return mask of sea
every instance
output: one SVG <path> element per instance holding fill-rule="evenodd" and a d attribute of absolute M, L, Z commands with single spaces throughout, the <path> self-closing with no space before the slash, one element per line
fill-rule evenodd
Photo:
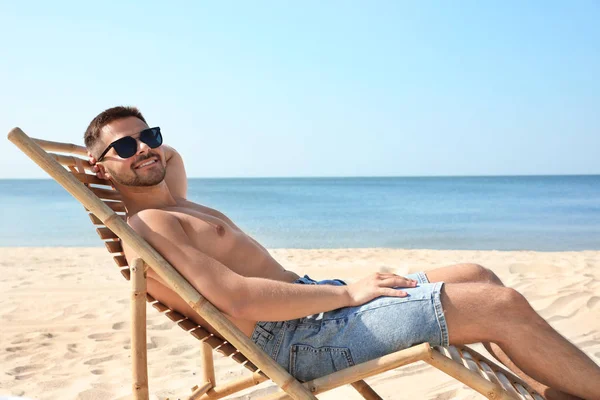
<path fill-rule="evenodd" d="M 561 251 L 600 250 L 600 175 L 562 175 L 557 176 L 421 177 L 229 178 L 205 178 L 189 179 L 188 199 L 224 212 L 241 228 L 267 248 L 372 248 Z M 97 247 L 102 245 L 82 206 L 52 179 L 37 180 L 0 180 L 0 246 L 56 246 Z"/>

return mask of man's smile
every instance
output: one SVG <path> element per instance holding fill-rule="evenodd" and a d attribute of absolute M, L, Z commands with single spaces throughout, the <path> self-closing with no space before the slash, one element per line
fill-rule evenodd
<path fill-rule="evenodd" d="M 140 169 L 148 167 L 155 164 L 159 161 L 157 157 L 153 157 L 149 159 L 147 159 L 145 160 L 135 166 L 134 169 Z"/>

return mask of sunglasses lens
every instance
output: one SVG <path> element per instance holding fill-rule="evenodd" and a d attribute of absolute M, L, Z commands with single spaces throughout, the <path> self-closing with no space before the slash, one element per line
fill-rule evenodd
<path fill-rule="evenodd" d="M 118 140 L 113 143 L 113 147 L 117 153 L 121 158 L 127 158 L 131 157 L 136 154 L 137 148 L 137 140 L 131 137 L 127 136 Z"/>
<path fill-rule="evenodd" d="M 147 129 L 141 132 L 140 136 L 140 140 L 153 149 L 159 147 L 162 143 L 162 136 L 159 127 Z"/>

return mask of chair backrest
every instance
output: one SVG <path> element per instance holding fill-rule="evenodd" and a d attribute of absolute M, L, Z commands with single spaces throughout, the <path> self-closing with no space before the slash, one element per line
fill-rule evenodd
<path fill-rule="evenodd" d="M 121 195 L 114 187 L 110 181 L 100 179 L 91 172 L 91 167 L 87 160 L 87 151 L 85 147 L 72 144 L 37 139 L 33 139 L 36 143 L 74 176 L 78 180 L 91 190 L 105 204 L 124 220 L 126 219 L 126 208 L 121 199 Z M 232 345 L 221 338 L 211 333 L 206 329 L 147 294 L 146 299 L 155 309 L 164 314 L 181 328 L 197 339 L 203 341 L 212 347 L 215 351 L 240 363 L 253 372 L 259 369 Z M 96 216 L 91 211 L 85 209 L 100 238 L 104 243 L 121 273 L 126 279 L 130 280 L 130 269 L 124 253 L 121 239 Z"/>

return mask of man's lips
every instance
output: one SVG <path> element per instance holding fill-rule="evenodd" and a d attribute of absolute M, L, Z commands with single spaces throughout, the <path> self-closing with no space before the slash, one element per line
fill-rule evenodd
<path fill-rule="evenodd" d="M 159 161 L 157 157 L 152 157 L 148 159 L 146 159 L 138 163 L 134 168 L 135 169 L 139 169 L 151 166 L 155 164 Z"/>

